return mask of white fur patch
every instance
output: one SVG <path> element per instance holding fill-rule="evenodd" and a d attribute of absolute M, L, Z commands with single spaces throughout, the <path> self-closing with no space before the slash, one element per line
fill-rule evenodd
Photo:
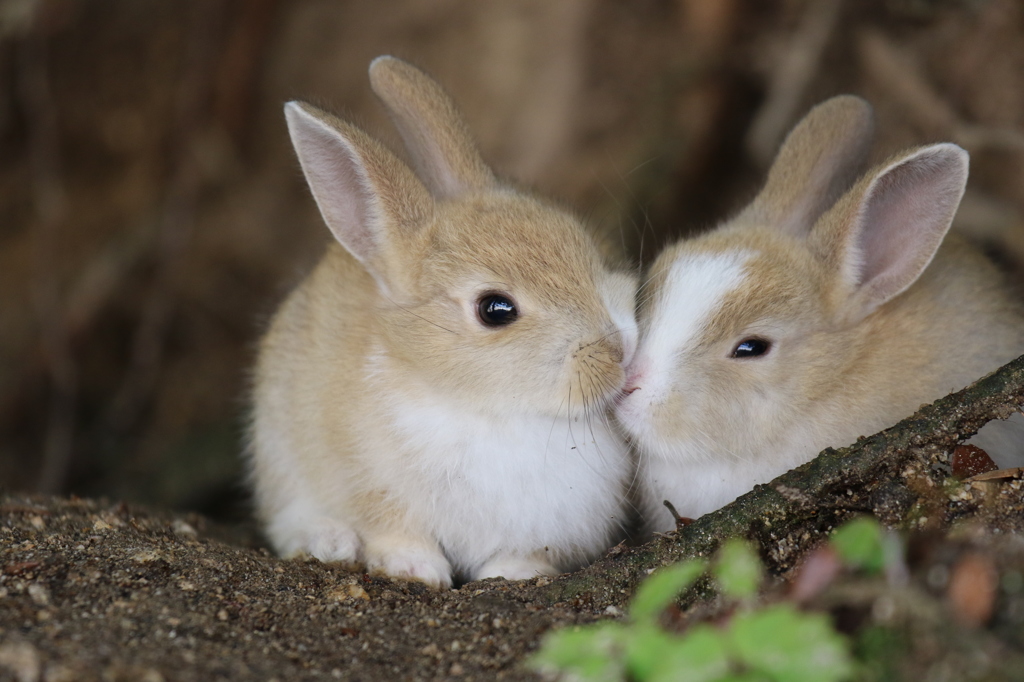
<path fill-rule="evenodd" d="M 749 258 L 749 253 L 737 252 L 724 254 L 686 254 L 673 263 L 663 286 L 656 294 L 652 317 L 647 322 L 634 365 L 638 371 L 637 384 L 641 389 L 634 394 L 638 402 L 649 405 L 660 402 L 673 387 L 674 370 L 678 356 L 699 338 L 726 295 L 738 288 L 746 280 L 745 264 Z"/>
<path fill-rule="evenodd" d="M 635 296 L 637 287 L 635 277 L 624 273 L 609 273 L 605 281 L 601 283 L 599 289 L 602 299 L 614 325 L 621 335 L 621 341 L 623 349 L 623 367 L 628 366 L 636 351 L 638 343 L 638 329 L 635 317 Z"/>
<path fill-rule="evenodd" d="M 378 469 L 390 472 L 389 488 L 408 506 L 409 514 L 431 530 L 455 568 L 473 579 L 493 574 L 494 567 L 520 566 L 515 578 L 534 574 L 547 564 L 530 559 L 533 553 L 548 547 L 556 555 L 584 559 L 604 549 L 614 527 L 623 521 L 624 484 L 628 481 L 631 464 L 626 445 L 598 414 L 590 420 L 516 416 L 507 420 L 468 412 L 464 405 L 446 404 L 432 396 L 426 400 L 390 397 L 387 417 L 391 424 L 391 447 L 372 447 Z"/>

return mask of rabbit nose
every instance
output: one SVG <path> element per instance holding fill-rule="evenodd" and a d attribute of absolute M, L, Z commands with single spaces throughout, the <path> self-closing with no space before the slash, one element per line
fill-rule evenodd
<path fill-rule="evenodd" d="M 643 380 L 643 372 L 639 366 L 632 365 L 627 368 L 626 375 L 622 392 L 623 397 L 630 395 L 641 388 L 641 384 Z"/>
<path fill-rule="evenodd" d="M 614 401 L 617 406 L 621 406 L 629 396 L 641 388 L 634 382 L 627 382 L 624 388 L 619 391 L 615 397 Z"/>

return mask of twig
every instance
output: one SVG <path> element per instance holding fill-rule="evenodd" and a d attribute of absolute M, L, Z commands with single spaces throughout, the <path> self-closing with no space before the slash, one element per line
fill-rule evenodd
<path fill-rule="evenodd" d="M 195 155 L 198 135 L 208 108 L 211 64 L 225 8 L 223 0 L 210 0 L 194 5 L 189 24 L 189 39 L 176 101 L 175 129 L 171 148 L 176 152 L 172 162 L 172 177 L 161 214 L 157 238 L 160 258 L 155 282 L 146 301 L 134 336 L 129 367 L 112 403 L 107 420 L 115 430 L 123 431 L 135 422 L 157 382 L 162 362 L 164 339 L 176 302 L 177 279 L 185 258 L 195 218 L 196 207 L 202 186 L 202 173 Z"/>
<path fill-rule="evenodd" d="M 65 486 L 73 448 L 78 384 L 78 370 L 71 351 L 61 298 L 57 256 L 61 227 L 67 216 L 67 202 L 61 167 L 57 113 L 50 86 L 46 46 L 39 19 L 43 9 L 37 6 L 36 24 L 20 42 L 18 56 L 19 95 L 28 127 L 28 143 L 33 203 L 37 220 L 34 224 L 32 250 L 33 259 L 32 299 L 39 325 L 45 363 L 51 389 L 49 415 L 38 488 L 47 493 L 61 492 Z"/>
<path fill-rule="evenodd" d="M 1008 261 L 1011 271 L 1019 275 L 1024 273 L 1024 218 L 1012 204 L 976 190 L 968 189 L 955 216 L 952 229 L 976 242 L 998 245 L 998 260 Z"/>
<path fill-rule="evenodd" d="M 746 140 L 746 148 L 753 159 L 763 167 L 767 167 L 775 154 L 784 134 L 791 124 L 806 90 L 818 69 L 823 51 L 836 27 L 842 5 L 842 0 L 808 0 L 800 24 L 789 43 L 788 48 L 771 75 L 766 99 L 751 125 Z"/>
<path fill-rule="evenodd" d="M 124 283 L 134 267 L 152 251 L 153 230 L 144 226 L 130 230 L 123 238 L 112 241 L 77 274 L 64 289 L 63 328 L 69 353 L 73 358 L 75 350 L 100 316 L 118 294 L 124 290 Z M 12 382 L 13 388 L 0 394 L 0 414 L 7 414 L 35 394 L 39 385 L 49 381 L 50 369 L 50 356 L 45 339 L 41 336 L 38 345 L 19 367 L 19 377 Z"/>
<path fill-rule="evenodd" d="M 867 494 L 885 484 L 904 486 L 899 476 L 914 459 L 930 460 L 929 451 L 946 451 L 971 436 L 992 419 L 1006 419 L 1024 405 L 1024 355 L 964 389 L 923 407 L 914 415 L 888 429 L 843 449 L 828 448 L 809 462 L 744 495 L 728 505 L 678 529 L 673 538 L 660 538 L 614 557 L 606 557 L 579 572 L 562 577 L 539 590 L 538 598 L 553 602 L 569 601 L 599 590 L 628 597 L 635 585 L 651 570 L 662 565 L 714 552 L 723 541 L 731 537 L 758 538 L 780 569 L 801 549 L 782 542 L 791 532 L 825 531 L 849 515 L 848 511 L 837 508 L 833 501 L 852 491 Z M 810 507 L 807 500 L 819 501 Z"/>
<path fill-rule="evenodd" d="M 152 252 L 154 238 L 153 231 L 146 223 L 132 227 L 123 237 L 109 241 L 100 252 L 87 263 L 73 279 L 68 289 L 65 310 L 65 323 L 72 342 L 86 332 L 100 314 L 123 289 L 124 284 L 131 272 L 145 256 Z"/>
<path fill-rule="evenodd" d="M 218 69 L 212 109 L 215 117 L 223 128 L 233 139 L 236 146 L 241 146 L 254 109 L 253 100 L 260 66 L 273 30 L 279 9 L 280 0 L 248 0 L 235 8 Z"/>
<path fill-rule="evenodd" d="M 687 517 L 682 517 L 678 512 L 672 503 L 668 500 L 663 500 L 663 504 L 669 511 L 674 519 L 677 530 L 694 522 L 694 519 Z"/>
<path fill-rule="evenodd" d="M 965 122 L 929 82 L 913 59 L 877 30 L 865 30 L 859 35 L 858 46 L 861 60 L 868 75 L 907 116 L 930 137 L 951 139 L 971 151 L 986 149 L 1001 149 L 1024 153 L 1024 134 L 1016 130 L 984 126 Z"/>

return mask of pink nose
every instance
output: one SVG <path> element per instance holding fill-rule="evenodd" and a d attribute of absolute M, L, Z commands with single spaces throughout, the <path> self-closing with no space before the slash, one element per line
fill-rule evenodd
<path fill-rule="evenodd" d="M 641 388 L 643 373 L 639 363 L 633 363 L 626 371 L 625 385 L 620 394 L 620 401 Z"/>
<path fill-rule="evenodd" d="M 619 392 L 615 399 L 616 405 L 621 405 L 625 402 L 626 398 L 641 388 L 634 383 L 629 381 L 624 389 Z"/>

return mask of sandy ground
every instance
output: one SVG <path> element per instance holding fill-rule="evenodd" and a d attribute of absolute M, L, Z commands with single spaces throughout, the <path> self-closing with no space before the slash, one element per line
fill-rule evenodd
<path fill-rule="evenodd" d="M 601 603 L 577 607 L 536 602 L 530 591 L 547 580 L 517 582 L 489 580 L 438 593 L 417 584 L 372 577 L 315 561 L 280 561 L 264 549 L 229 545 L 209 537 L 212 531 L 200 516 L 179 517 L 101 501 L 9 496 L 0 499 L 0 680 L 165 680 L 448 679 L 531 679 L 518 664 L 537 644 L 540 634 L 554 625 L 592 621 L 605 611 Z"/>
<path fill-rule="evenodd" d="M 559 602 L 550 579 L 510 582 L 498 579 L 470 583 L 452 591 L 434 592 L 421 585 L 366 575 L 355 568 L 275 558 L 245 529 L 218 526 L 197 515 L 178 515 L 107 501 L 6 494 L 0 497 L 0 681 L 121 680 L 277 680 L 534 679 L 522 665 L 548 628 L 622 616 L 630 590 L 602 588 Z M 810 606 L 829 612 L 840 628 L 852 634 L 881 628 L 891 645 L 867 655 L 877 659 L 878 679 L 1014 680 L 1024 664 L 1024 480 L 1010 479 L 987 491 L 972 487 L 942 492 L 951 525 L 910 536 L 902 580 L 850 576 L 837 581 Z M 691 595 L 684 620 L 722 619 L 714 600 L 701 602 Z M 614 548 L 600 565 L 613 567 L 672 539 L 664 538 L 635 549 Z M 783 593 L 794 571 L 784 572 L 773 591 Z M 973 625 L 964 625 L 963 612 L 982 614 Z M 811 540 L 790 555 L 804 555 L 817 541 Z"/>

